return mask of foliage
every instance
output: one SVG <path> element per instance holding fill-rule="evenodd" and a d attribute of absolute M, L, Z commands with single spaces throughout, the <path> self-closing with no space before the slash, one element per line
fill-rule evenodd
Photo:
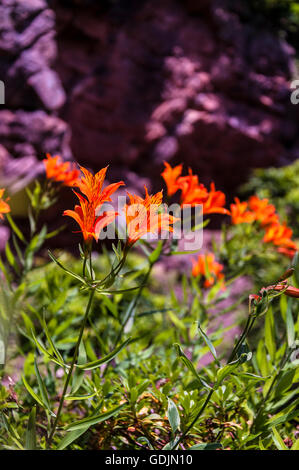
<path fill-rule="evenodd" d="M 299 220 L 299 160 L 297 160 L 293 163 L 284 167 L 276 168 L 258 169 L 254 170 L 252 175 L 248 182 L 241 189 L 242 195 L 247 196 L 253 194 L 257 194 L 262 198 L 269 198 L 274 203 L 282 217 L 285 220 L 292 225 L 295 236 L 299 236 L 298 224 Z"/>
<path fill-rule="evenodd" d="M 92 236 L 80 246 L 78 259 L 63 251 L 46 252 L 47 227 L 39 227 L 38 212 L 48 208 L 48 203 L 41 207 L 37 201 L 50 201 L 46 196 L 34 198 L 32 192 L 30 215 L 32 220 L 30 240 L 26 240 L 12 218 L 8 218 L 15 237 L 10 241 L 1 265 L 5 302 L 1 299 L 1 325 L 5 325 L 5 341 L 7 345 L 8 325 L 14 340 L 9 346 L 0 389 L 0 447 L 6 449 L 179 449 L 283 450 L 299 448 L 298 431 L 298 363 L 299 331 L 298 308 L 299 269 L 297 253 L 291 261 L 276 251 L 276 247 L 262 242 L 261 227 L 257 221 L 223 226 L 222 241 L 213 245 L 215 257 L 223 263 L 223 276 L 213 272 L 214 262 L 205 264 L 202 257 L 200 275 L 192 275 L 192 265 L 183 272 L 173 269 L 165 269 L 165 263 L 175 251 L 169 241 L 162 240 L 150 242 L 140 239 L 123 245 L 119 241 L 110 252 L 102 243 L 92 250 Z M 222 207 L 225 199 L 212 187 L 205 207 L 230 212 Z M 245 273 L 252 285 L 235 291 L 237 282 L 242 280 Z M 261 274 L 268 272 L 280 274 L 268 285 Z M 149 195 L 138 201 L 148 211 Z M 194 174 L 181 179 L 185 185 L 186 179 L 194 180 Z M 97 186 L 96 198 L 105 191 Z M 49 195 L 49 188 L 36 189 Z M 206 190 L 200 186 L 201 195 Z"/>

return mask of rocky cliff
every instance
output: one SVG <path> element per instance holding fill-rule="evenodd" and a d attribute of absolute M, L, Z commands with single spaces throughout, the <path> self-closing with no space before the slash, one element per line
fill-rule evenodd
<path fill-rule="evenodd" d="M 0 78 L 5 82 L 6 104 L 0 106 L 0 182 L 11 184 L 16 191 L 40 170 L 38 162 L 46 152 L 59 153 L 95 169 L 111 163 L 110 176 L 126 177 L 131 185 L 141 186 L 140 176 L 152 178 L 156 189 L 162 185 L 158 177 L 164 160 L 174 163 L 183 161 L 197 170 L 206 184 L 213 178 L 220 188 L 232 194 L 238 184 L 245 180 L 251 167 L 279 165 L 299 157 L 298 122 L 298 107 L 291 105 L 289 83 L 293 72 L 294 50 L 274 32 L 261 28 L 248 17 L 245 4 L 224 0 L 138 0 L 95 1 L 91 0 L 0 0 Z"/>

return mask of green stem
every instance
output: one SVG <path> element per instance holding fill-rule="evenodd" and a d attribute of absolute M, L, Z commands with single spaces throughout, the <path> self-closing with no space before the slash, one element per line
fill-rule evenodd
<path fill-rule="evenodd" d="M 174 448 L 178 446 L 178 445 L 186 436 L 193 427 L 206 408 L 209 402 L 214 391 L 214 389 L 211 389 L 204 403 L 199 411 L 196 416 L 191 423 L 180 437 L 179 439 L 170 450 L 174 450 Z"/>
<path fill-rule="evenodd" d="M 143 281 L 143 283 L 140 287 L 132 305 L 124 323 L 123 323 L 119 332 L 115 343 L 115 348 L 121 339 L 123 332 L 127 324 L 131 318 L 133 312 L 137 305 L 142 294 L 142 292 L 149 279 L 151 272 L 153 268 L 153 264 L 150 264 L 149 268 Z"/>
<path fill-rule="evenodd" d="M 244 340 L 248 335 L 252 328 L 255 321 L 255 317 L 253 317 L 253 319 L 251 315 L 249 315 L 244 329 L 242 334 L 234 347 L 232 352 L 231 353 L 227 362 L 228 363 L 232 362 L 232 361 L 236 355 L 240 348 Z"/>
<path fill-rule="evenodd" d="M 116 339 L 113 345 L 112 351 L 113 350 L 117 347 L 117 346 L 121 339 L 125 328 L 131 317 L 136 307 L 141 296 L 143 290 L 150 276 L 154 263 L 151 263 L 144 279 L 143 283 L 140 287 L 126 318 L 125 322 L 123 323 L 122 324 Z M 105 376 L 109 366 L 111 362 L 107 364 L 107 365 L 103 372 L 103 377 Z"/>
<path fill-rule="evenodd" d="M 117 265 L 113 268 L 112 269 L 108 275 L 100 281 L 95 281 L 94 284 L 96 287 L 100 287 L 101 286 L 113 275 L 114 277 L 118 275 L 118 274 L 121 270 L 122 269 L 127 257 L 128 251 L 125 251 L 123 256 L 122 258 Z"/>
<path fill-rule="evenodd" d="M 63 406 L 64 400 L 70 380 L 71 380 L 73 370 L 78 356 L 79 348 L 87 320 L 91 307 L 93 299 L 95 293 L 95 289 L 92 289 L 90 293 L 89 299 L 83 320 L 81 326 L 72 361 L 66 380 L 60 400 L 58 409 L 56 417 L 54 422 L 53 427 L 48 439 L 48 447 L 50 448 L 52 441 Z"/>

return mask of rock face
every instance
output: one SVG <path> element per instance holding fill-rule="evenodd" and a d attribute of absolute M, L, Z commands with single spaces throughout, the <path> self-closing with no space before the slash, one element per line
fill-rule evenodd
<path fill-rule="evenodd" d="M 134 180 L 133 174 L 152 178 L 154 189 L 161 188 L 160 174 L 164 160 L 174 163 L 182 161 L 198 172 L 205 184 L 214 179 L 218 187 L 232 195 L 238 184 L 246 179 L 250 168 L 284 164 L 299 156 L 298 127 L 298 107 L 291 105 L 289 83 L 292 71 L 293 50 L 272 32 L 259 28 L 246 19 L 246 3 L 229 0 L 119 0 L 100 2 L 96 0 L 0 0 L 0 78 L 5 82 L 6 104 L 0 107 L 0 181 L 9 181 L 9 172 L 14 158 L 31 157 L 30 169 L 24 177 L 23 165 L 18 165 L 24 185 L 38 170 L 37 160 L 47 152 L 59 152 L 65 159 L 73 156 L 80 162 L 96 169 L 110 163 L 110 175 Z"/>
<path fill-rule="evenodd" d="M 66 97 L 61 81 L 52 65 L 57 55 L 57 49 L 55 39 L 55 14 L 45 0 L 0 0 L 0 77 L 5 85 L 5 104 L 0 107 L 0 186 L 9 186 L 10 192 L 17 192 L 29 183 L 36 175 L 42 171 L 42 166 L 38 160 L 48 152 L 61 152 L 65 158 L 69 158 L 71 153 L 68 143 L 70 134 L 68 125 L 54 113 L 64 104 Z"/>
<path fill-rule="evenodd" d="M 67 100 L 62 115 L 72 128 L 72 149 L 76 158 L 97 168 L 110 162 L 114 167 L 127 168 L 139 174 L 150 176 L 156 180 L 156 190 L 161 186 L 159 175 L 163 160 L 171 162 L 185 162 L 199 172 L 203 181 L 207 183 L 213 178 L 220 187 L 230 193 L 247 177 L 249 168 L 282 164 L 298 156 L 298 123 L 295 118 L 295 106 L 291 105 L 289 84 L 292 68 L 292 49 L 273 34 L 256 27 L 242 19 L 247 11 L 235 12 L 228 8 L 228 1 L 193 1 L 155 0 L 132 2 L 115 2 L 107 11 L 95 6 L 96 2 L 78 1 L 73 9 L 68 8 L 70 3 L 58 1 L 54 5 L 58 27 L 57 37 L 59 54 L 56 68 L 67 92 Z"/>

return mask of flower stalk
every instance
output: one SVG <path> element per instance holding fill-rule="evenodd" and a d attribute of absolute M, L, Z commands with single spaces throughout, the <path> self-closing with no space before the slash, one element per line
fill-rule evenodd
<path fill-rule="evenodd" d="M 81 326 L 78 338 L 76 344 L 74 353 L 71 365 L 69 369 L 60 400 L 58 409 L 54 423 L 47 442 L 49 449 L 51 446 L 52 442 L 57 426 L 62 409 L 65 397 L 72 375 L 74 367 L 78 357 L 79 349 L 88 317 L 90 312 L 95 292 L 95 288 L 91 289 L 88 302 Z"/>

